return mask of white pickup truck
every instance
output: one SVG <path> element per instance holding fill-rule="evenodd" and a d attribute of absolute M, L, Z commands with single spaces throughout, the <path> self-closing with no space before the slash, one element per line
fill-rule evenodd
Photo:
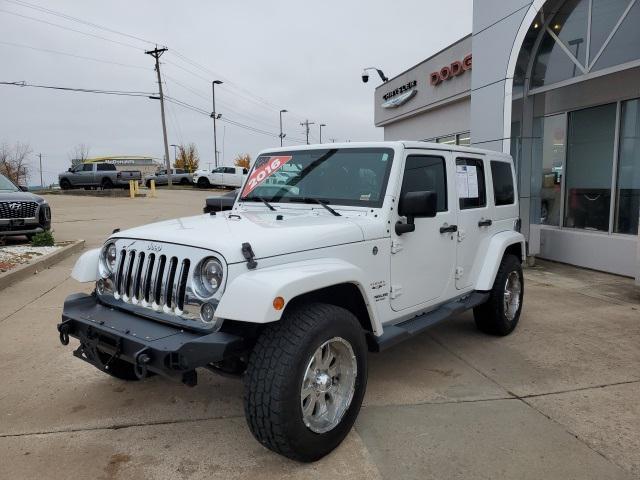
<path fill-rule="evenodd" d="M 210 171 L 204 170 L 197 170 L 193 175 L 193 183 L 200 188 L 220 187 L 223 188 L 239 188 L 244 182 L 248 171 L 247 168 L 223 166 Z"/>
<path fill-rule="evenodd" d="M 244 377 L 244 408 L 249 428 L 261 445 L 297 461 L 316 461 L 338 446 L 353 426 L 366 391 L 368 355 L 397 345 L 442 321 L 472 308 L 478 329 L 501 337 L 515 330 L 522 310 L 524 286 L 521 265 L 525 256 L 525 240 L 520 231 L 518 196 L 512 159 L 505 154 L 471 148 L 421 142 L 379 142 L 303 146 L 267 150 L 260 154 L 232 209 L 177 219 L 112 233 L 102 247 L 82 254 L 71 274 L 78 281 L 95 283 L 94 294 L 74 294 L 66 299 L 57 333 L 65 346 L 73 336 L 79 340 L 73 355 L 118 378 L 138 381 L 154 373 L 192 385 L 197 384 L 197 368 Z M 276 182 L 267 181 L 278 172 L 285 175 Z"/>

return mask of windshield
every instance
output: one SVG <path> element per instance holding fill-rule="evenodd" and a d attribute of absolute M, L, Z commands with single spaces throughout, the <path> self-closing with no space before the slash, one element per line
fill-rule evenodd
<path fill-rule="evenodd" d="M 14 192 L 19 190 L 15 185 L 4 176 L 0 173 L 0 191 L 10 191 Z"/>
<path fill-rule="evenodd" d="M 388 148 L 342 148 L 340 149 L 328 149 L 289 151 L 260 155 L 256 160 L 242 192 L 241 200 L 266 200 L 270 202 L 300 202 L 315 203 L 318 199 L 324 203 L 353 206 L 379 207 L 382 205 L 393 158 L 393 150 Z"/>

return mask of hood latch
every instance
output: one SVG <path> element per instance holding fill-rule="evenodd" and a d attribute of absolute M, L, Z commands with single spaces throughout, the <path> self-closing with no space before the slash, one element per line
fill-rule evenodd
<path fill-rule="evenodd" d="M 247 268 L 251 270 L 257 268 L 257 263 L 254 259 L 255 255 L 250 244 L 251 243 L 246 242 L 242 244 L 242 253 L 244 257 L 247 261 Z"/>

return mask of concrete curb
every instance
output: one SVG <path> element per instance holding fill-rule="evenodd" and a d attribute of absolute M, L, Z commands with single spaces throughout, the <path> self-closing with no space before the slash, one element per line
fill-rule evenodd
<path fill-rule="evenodd" d="M 40 258 L 32 263 L 28 263 L 7 272 L 0 274 L 0 290 L 52 266 L 72 255 L 83 250 L 85 246 L 85 240 L 77 240 L 48 255 Z"/>

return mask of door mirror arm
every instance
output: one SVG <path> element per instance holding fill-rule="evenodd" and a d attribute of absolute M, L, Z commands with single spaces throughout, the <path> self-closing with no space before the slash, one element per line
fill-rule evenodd
<path fill-rule="evenodd" d="M 396 235 L 400 235 L 415 231 L 415 218 L 421 217 L 426 218 L 431 218 L 436 216 L 437 212 L 437 196 L 436 192 L 430 191 L 414 191 L 403 194 L 400 201 L 398 211 L 399 215 L 407 217 L 407 223 L 397 222 L 395 226 Z"/>

